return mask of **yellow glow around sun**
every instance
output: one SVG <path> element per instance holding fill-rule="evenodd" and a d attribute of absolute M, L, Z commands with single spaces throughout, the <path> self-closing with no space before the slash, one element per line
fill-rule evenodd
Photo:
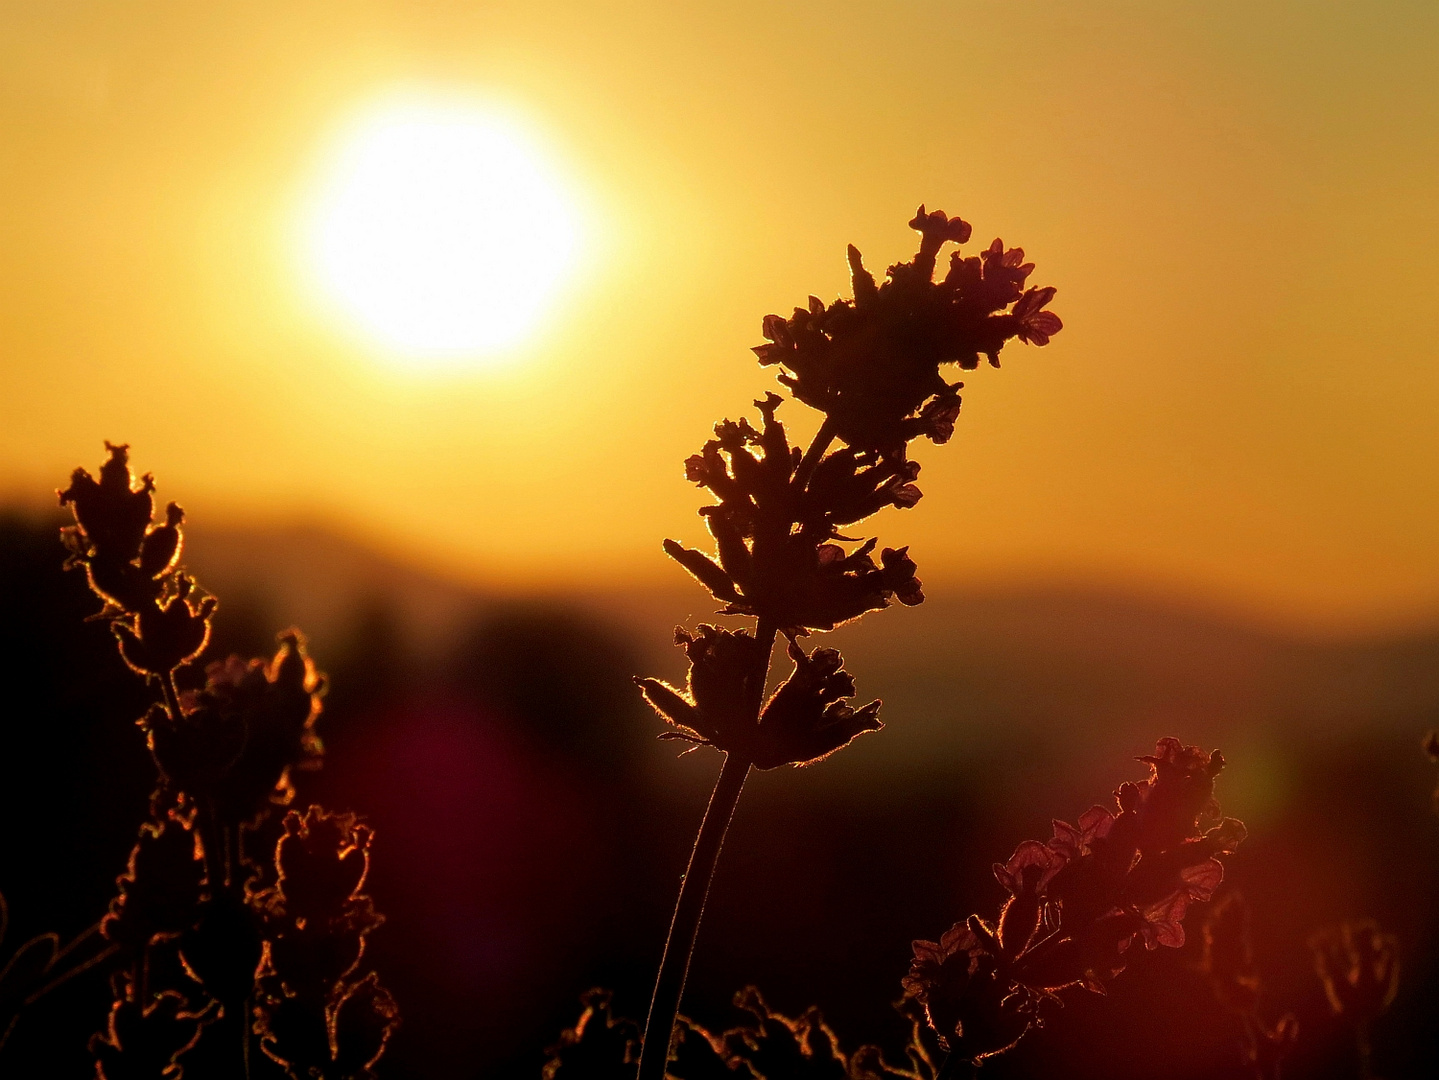
<path fill-rule="evenodd" d="M 460 366 L 500 355 L 530 335 L 576 260 L 579 222 L 572 201 L 537 147 L 516 122 L 471 101 L 431 97 L 405 97 L 374 106 L 343 132 L 310 206 L 304 231 L 304 258 L 309 276 L 332 313 L 391 357 L 414 366 Z"/>

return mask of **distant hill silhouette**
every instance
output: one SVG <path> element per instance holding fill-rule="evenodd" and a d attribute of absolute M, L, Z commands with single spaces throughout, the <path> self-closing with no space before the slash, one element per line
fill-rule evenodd
<path fill-rule="evenodd" d="M 919 608 L 895 609 L 824 638 L 844 652 L 859 681 L 859 693 L 885 699 L 886 735 L 868 739 L 825 769 L 862 770 L 867 763 L 941 768 L 951 755 L 1018 738 L 1041 738 L 1056 748 L 1083 745 L 1104 761 L 1136 731 L 1175 728 L 1188 738 L 1214 741 L 1258 730 L 1339 737 L 1379 726 L 1392 730 L 1439 720 L 1439 626 L 1419 633 L 1348 639 L 1303 639 L 1210 611 L 1092 588 L 1031 587 L 1010 589 L 936 590 Z M 346 634 L 349 622 L 361 611 L 385 608 L 417 650 L 447 639 L 478 613 L 517 600 L 516 595 L 466 586 L 400 562 L 332 531 L 314 527 L 273 530 L 193 528 L 188 563 L 232 607 L 260 608 L 272 624 L 305 627 L 322 655 Z M 706 595 L 675 568 L 673 585 L 660 588 L 618 580 L 612 589 L 548 599 L 572 605 L 620 631 L 656 670 L 680 679 L 684 667 L 669 643 L 674 624 L 718 620 Z"/>

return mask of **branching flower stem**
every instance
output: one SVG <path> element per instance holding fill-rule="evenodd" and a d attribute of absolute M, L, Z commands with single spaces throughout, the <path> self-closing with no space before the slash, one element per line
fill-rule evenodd
<path fill-rule="evenodd" d="M 172 724 L 177 725 L 181 724 L 184 718 L 173 670 L 165 673 L 161 678 L 161 683 L 164 703 Z"/>
<path fill-rule="evenodd" d="M 730 753 L 726 757 L 709 803 L 684 876 L 667 940 L 647 1021 L 637 1080 L 664 1080 L 672 1034 L 703 911 L 723 842 L 752 763 Z M 753 681 L 752 713 L 757 723 L 772 651 L 777 634 L 776 628 L 761 621 L 755 632 L 761 647 L 763 669 Z"/>

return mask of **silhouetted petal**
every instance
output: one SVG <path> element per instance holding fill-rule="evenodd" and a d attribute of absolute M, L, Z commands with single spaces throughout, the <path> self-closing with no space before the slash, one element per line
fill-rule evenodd
<path fill-rule="evenodd" d="M 196 922 L 185 931 L 180 940 L 181 956 L 188 970 L 226 1010 L 243 1012 L 253 991 L 262 952 L 262 944 L 256 921 L 247 903 L 232 890 L 214 889 L 198 906 Z"/>
<path fill-rule="evenodd" d="M 60 504 L 70 506 L 84 539 L 92 549 L 103 550 L 112 558 L 128 562 L 139 557 L 142 542 L 150 525 L 153 512 L 154 479 L 147 473 L 137 484 L 128 464 L 128 444 L 115 445 L 107 441 L 104 446 L 110 455 L 101 467 L 98 482 L 84 468 L 76 468 L 72 474 L 70 486 L 59 494 Z"/>
<path fill-rule="evenodd" d="M 254 824 L 273 807 L 288 805 L 293 796 L 292 772 L 318 768 L 323 748 L 314 727 L 320 715 L 324 680 L 308 656 L 303 638 L 294 630 L 281 635 L 279 648 L 272 660 L 230 658 L 207 666 L 205 687 L 184 697 L 182 721 L 167 726 L 159 716 L 150 726 L 152 748 L 161 771 L 180 789 L 213 802 L 224 819 Z"/>
<path fill-rule="evenodd" d="M 756 728 L 755 704 L 760 697 L 756 682 L 764 677 L 762 666 L 767 658 L 759 645 L 747 631 L 731 631 L 703 623 L 693 635 L 681 628 L 675 628 L 675 643 L 685 649 L 690 663 L 685 695 L 658 679 L 635 679 L 647 701 L 677 729 L 671 736 L 714 745 L 727 751 L 747 748 Z"/>
<path fill-rule="evenodd" d="M 133 626 L 128 622 L 116 621 L 111 625 L 119 641 L 122 656 L 131 668 L 141 674 L 163 676 L 198 655 L 207 643 L 216 602 L 213 597 L 205 597 L 197 602 L 191 599 L 194 581 L 183 575 L 177 575 L 174 588 L 162 602 L 149 602 L 140 608 Z"/>

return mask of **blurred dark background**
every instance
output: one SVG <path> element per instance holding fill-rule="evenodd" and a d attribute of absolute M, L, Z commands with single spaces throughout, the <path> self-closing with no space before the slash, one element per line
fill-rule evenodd
<path fill-rule="evenodd" d="M 1292 1077 L 1353 1075 L 1346 1034 L 1330 1020 L 1305 941 L 1321 925 L 1368 916 L 1399 937 L 1403 965 L 1399 997 L 1373 1033 L 1379 1076 L 1431 1076 L 1439 1072 L 1439 823 L 1430 802 L 1436 771 L 1419 750 L 1422 734 L 1439 720 L 1439 630 L 1386 639 L 1338 641 L 1283 636 L 1210 614 L 1095 591 L 937 594 L 918 609 L 881 612 L 834 635 L 865 699 L 883 697 L 886 728 L 815 768 L 752 775 L 725 848 L 692 970 L 684 1011 L 714 1028 L 734 1022 L 731 994 L 751 982 L 782 1012 L 819 1004 L 849 1050 L 866 1041 L 899 1049 L 906 1027 L 892 1009 L 915 937 L 934 938 L 973 910 L 991 915 L 1003 895 L 989 869 L 1025 838 L 1048 838 L 1051 817 L 1073 818 L 1145 768 L 1133 760 L 1166 734 L 1222 749 L 1229 762 L 1217 793 L 1251 830 L 1225 881 L 1249 899 L 1269 1019 L 1293 1011 L 1302 1025 Z M 698 586 L 577 596 L 486 596 L 416 572 L 323 531 L 191 531 L 186 564 L 222 599 L 211 654 L 267 655 L 279 630 L 298 623 L 332 682 L 321 727 L 328 755 L 322 772 L 301 777 L 300 800 L 363 813 L 377 830 L 369 888 L 388 921 L 372 941 L 376 966 L 401 1003 L 405 1023 L 381 1071 L 392 1078 L 538 1077 L 545 1047 L 578 1015 L 578 995 L 592 985 L 614 987 L 618 1011 L 642 1020 L 681 870 L 719 761 L 708 749 L 680 757 L 629 681 L 636 672 L 683 681 L 682 655 L 669 645 L 672 625 L 711 617 Z M 80 575 L 62 573 L 56 518 L 0 515 L 0 884 L 11 923 L 0 957 L 35 932 L 78 933 L 104 913 L 144 813 L 154 773 L 134 722 L 151 699 L 122 663 Z M 1082 996 L 1015 1053 L 984 1068 L 993 1077 L 1241 1077 L 1238 1031 L 1195 968 L 1201 907 L 1191 910 L 1189 946 L 1140 956 L 1105 998 Z M 94 1075 L 84 1040 L 102 1026 L 109 994 L 99 973 L 77 979 L 23 1015 L 0 1062 L 0 1075 L 64 1078 Z"/>

